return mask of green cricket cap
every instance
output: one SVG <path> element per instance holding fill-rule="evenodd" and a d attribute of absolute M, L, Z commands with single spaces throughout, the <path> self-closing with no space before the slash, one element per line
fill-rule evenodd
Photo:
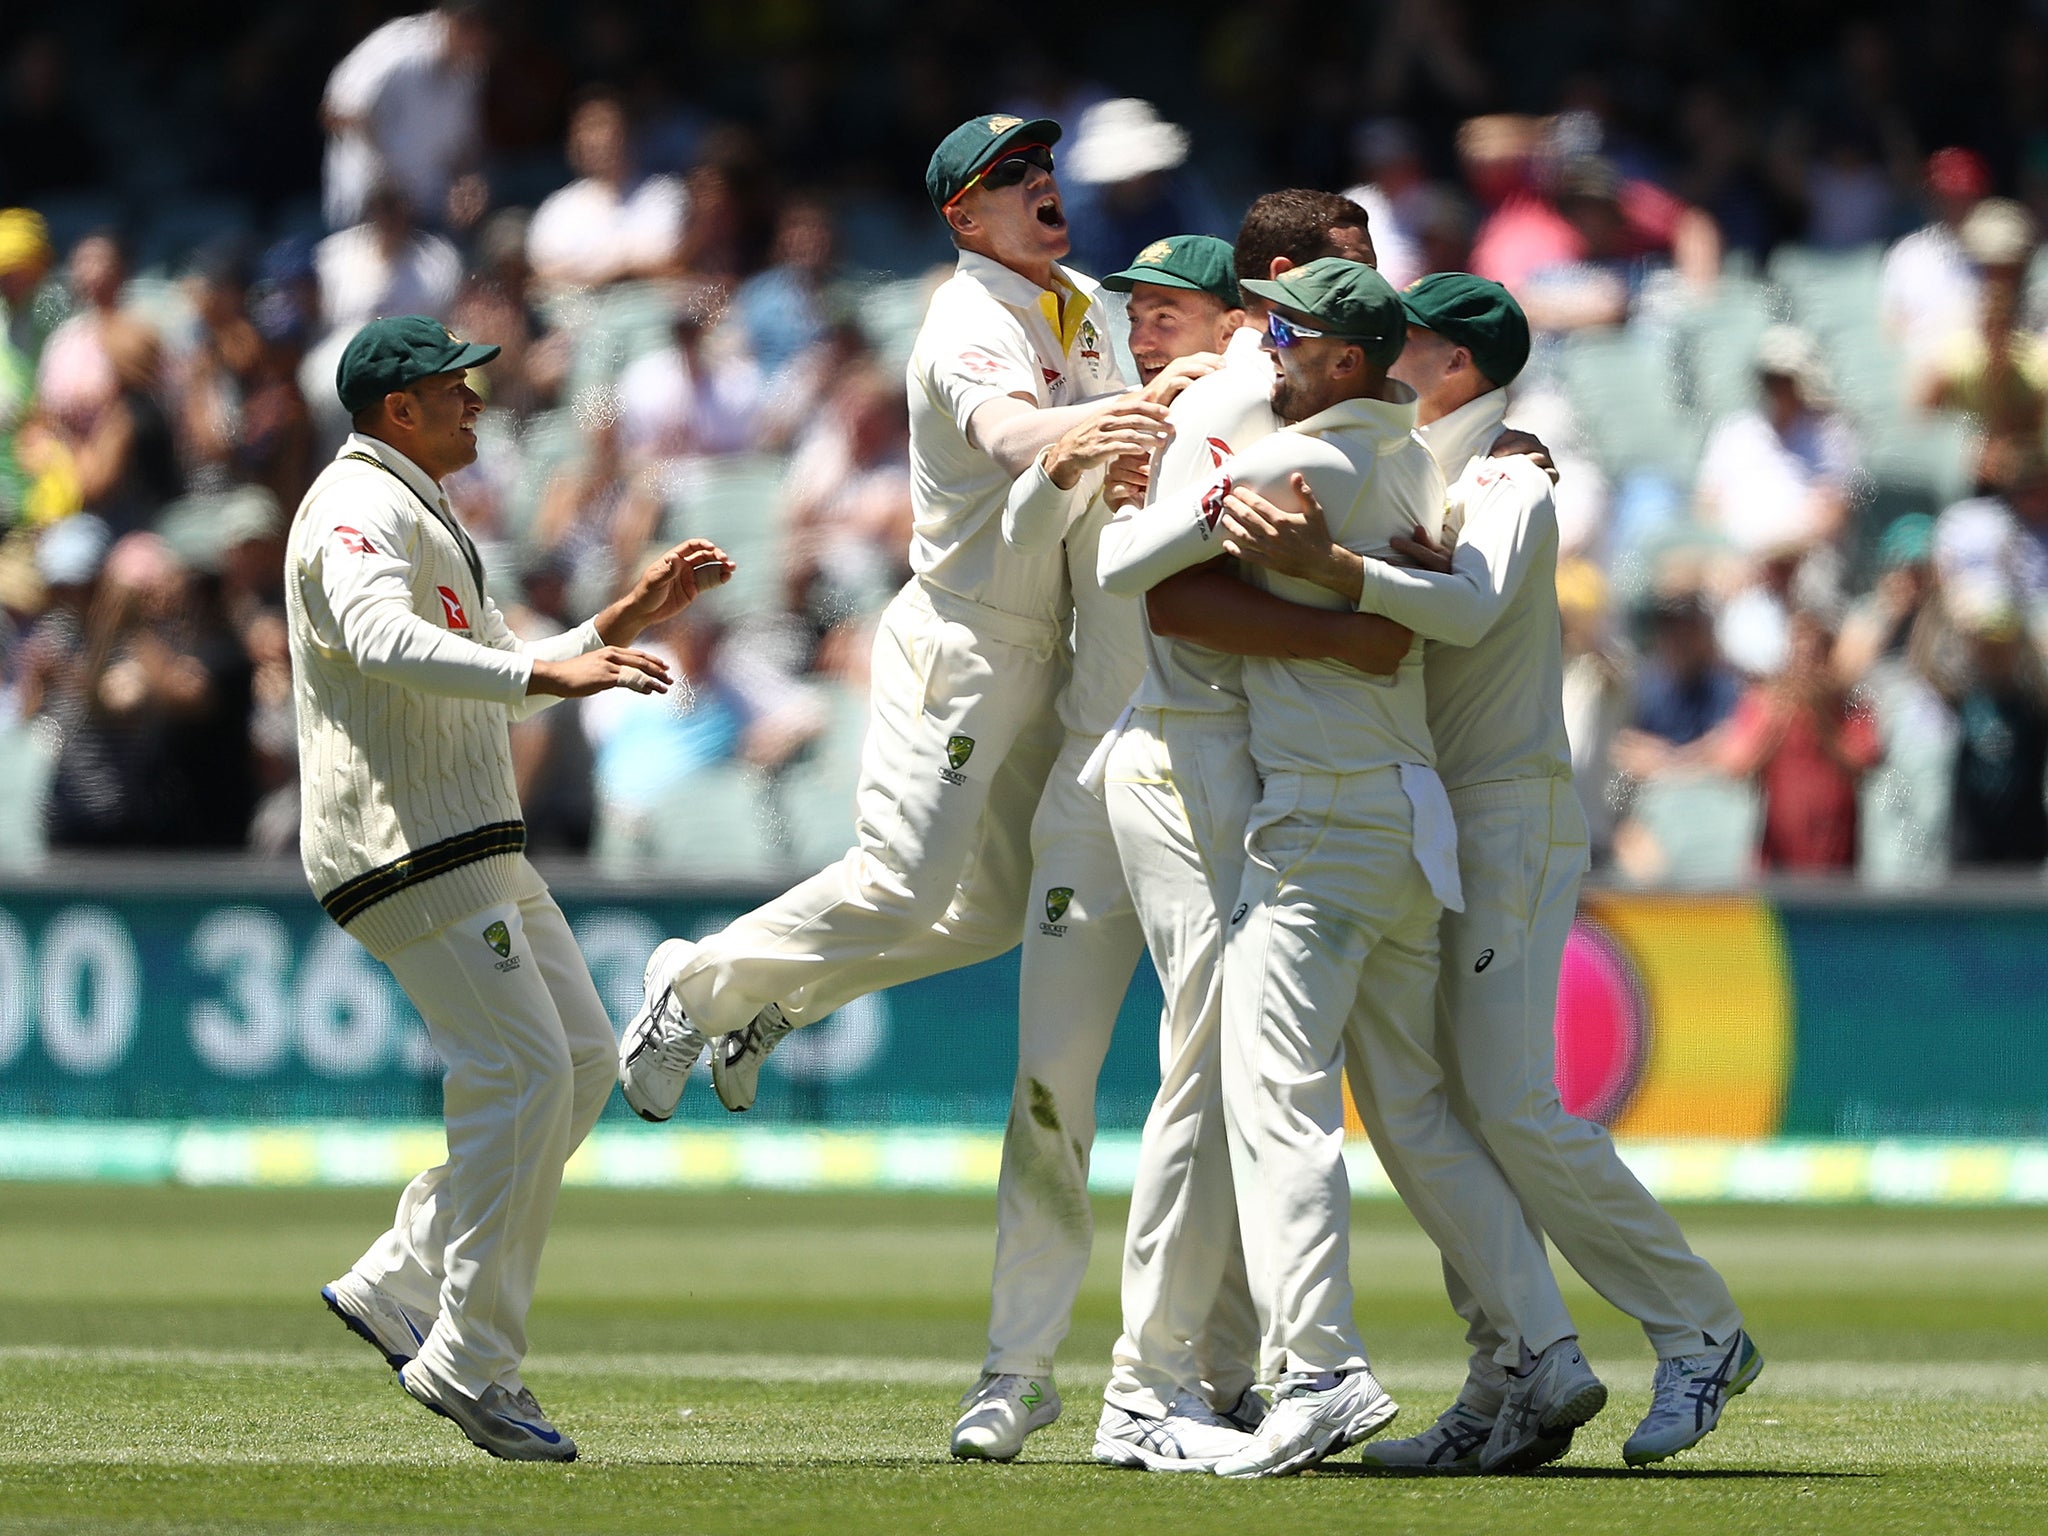
<path fill-rule="evenodd" d="M 1048 119 L 1026 119 L 998 112 L 974 117 L 950 132 L 933 152 L 925 176 L 925 186 L 934 208 L 943 213 L 947 204 L 959 195 L 976 176 L 1012 150 L 1035 145 L 1052 146 L 1061 138 L 1062 130 L 1058 123 Z"/>
<path fill-rule="evenodd" d="M 1206 235 L 1176 235 L 1152 242 L 1138 253 L 1127 268 L 1102 278 L 1102 287 L 1127 293 L 1139 284 L 1206 292 L 1233 309 L 1241 304 L 1234 272 L 1232 244 L 1220 238 Z"/>
<path fill-rule="evenodd" d="M 336 388 L 342 406 L 352 415 L 387 395 L 420 380 L 485 364 L 500 355 L 499 346 L 469 342 L 455 335 L 440 322 L 426 316 L 412 315 L 376 319 L 364 325 L 346 345 L 336 371 Z"/>
<path fill-rule="evenodd" d="M 1324 257 L 1289 270 L 1275 279 L 1244 279 L 1241 289 L 1310 318 L 1330 335 L 1360 345 L 1371 362 L 1384 369 L 1398 359 L 1405 343 L 1407 322 L 1398 293 L 1372 266 L 1342 258 Z"/>
<path fill-rule="evenodd" d="M 1518 303 L 1504 286 L 1466 272 L 1430 274 L 1411 284 L 1399 297 L 1409 323 L 1447 337 L 1470 352 L 1479 371 L 1497 387 L 1504 387 L 1518 375 L 1528 359 L 1531 342 L 1527 319 Z"/>

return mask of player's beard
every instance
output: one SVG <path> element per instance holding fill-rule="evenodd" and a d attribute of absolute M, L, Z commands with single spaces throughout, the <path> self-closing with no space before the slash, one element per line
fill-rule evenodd
<path fill-rule="evenodd" d="M 1291 380 L 1283 369 L 1276 368 L 1274 385 L 1271 397 L 1272 408 L 1281 421 L 1291 424 L 1299 421 L 1314 413 L 1309 404 L 1306 390 Z"/>

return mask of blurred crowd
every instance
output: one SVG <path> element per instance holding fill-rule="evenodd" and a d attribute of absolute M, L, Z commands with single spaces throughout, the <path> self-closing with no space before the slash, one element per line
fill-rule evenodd
<path fill-rule="evenodd" d="M 958 117 L 990 106 L 1055 115 L 1077 267 L 1101 273 L 1168 233 L 1229 233 L 1250 194 L 1290 182 L 1342 188 L 1368 210 L 1381 268 L 1399 285 L 1429 270 L 1477 270 L 1518 293 L 1538 334 L 1510 419 L 1543 435 L 1559 464 L 1568 723 L 1601 863 L 1621 881 L 1721 883 L 1764 873 L 1849 872 L 1896 884 L 2048 859 L 2048 289 L 2038 233 L 2048 206 L 2048 28 L 1994 6 L 1936 18 L 1795 14 L 1767 57 L 1739 53 L 1725 7 L 1636 8 L 1619 39 L 1575 34 L 1568 7 L 1532 31 L 1504 6 L 1392 0 L 1364 9 L 1282 90 L 1305 5 L 1204 6 L 1172 47 L 1184 86 L 1126 95 L 1110 49 L 1064 66 L 1024 44 L 962 83 L 957 24 L 887 54 L 889 78 L 918 92 L 855 102 L 824 11 L 755 18 L 709 6 L 752 94 L 688 66 L 671 35 L 630 4 L 582 7 L 553 47 L 542 7 L 459 3 L 387 19 L 346 7 L 315 37 L 299 12 L 258 5 L 199 114 L 184 182 L 143 191 L 84 103 L 96 56 L 58 29 L 13 38 L 0 103 L 0 864 L 68 848 L 296 849 L 295 767 L 280 589 L 284 522 L 346 428 L 331 382 L 340 347 L 368 317 L 422 311 L 505 351 L 487 370 L 483 453 L 448 489 L 486 554 L 490 591 L 524 634 L 540 635 L 593 611 L 656 543 L 703 533 L 739 557 L 739 578 L 655 636 L 687 682 L 668 702 L 607 695 L 518 726 L 514 752 L 536 847 L 589 852 L 610 869 L 771 880 L 838 855 L 849 833 L 870 624 L 905 574 L 910 511 L 902 363 L 947 249 L 917 190 L 929 144 Z M 2000 46 L 1959 59 L 1951 45 L 1967 21 Z"/>

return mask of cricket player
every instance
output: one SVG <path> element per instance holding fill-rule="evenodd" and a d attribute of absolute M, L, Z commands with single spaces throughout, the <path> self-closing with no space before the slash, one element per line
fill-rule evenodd
<path fill-rule="evenodd" d="M 1104 594 L 1097 578 L 1097 545 L 1111 512 L 1105 495 L 1118 462 L 1146 464 L 1158 442 L 1153 430 L 1133 431 L 1114 415 L 1091 417 L 1058 437 L 1012 485 L 1003 515 L 1003 540 L 1022 555 L 1062 548 L 1074 603 L 1072 673 L 1056 704 L 1065 737 L 1031 827 L 1033 901 L 1023 937 L 1017 1072 L 998 1188 L 998 1228 L 987 1359 L 952 1434 L 954 1456 L 1007 1461 L 1017 1456 L 1027 1435 L 1055 1421 L 1062 1408 L 1051 1370 L 1089 1260 L 1093 1222 L 1087 1187 L 1097 1081 L 1123 999 L 1144 943 L 1100 796 L 1081 783 L 1082 771 L 1144 672 L 1143 616 L 1135 599 Z M 1242 321 L 1228 242 L 1211 236 L 1179 235 L 1153 242 L 1101 285 L 1128 294 L 1129 345 L 1142 384 L 1151 385 L 1174 369 L 1185 379 L 1207 374 Z"/>
<path fill-rule="evenodd" d="M 926 172 L 926 190 L 961 252 L 956 273 L 934 296 L 908 366 L 914 523 L 910 581 L 885 612 L 875 644 L 868 730 L 856 800 L 856 844 L 841 861 L 697 944 L 674 938 L 657 947 L 645 971 L 645 1002 L 621 1040 L 620 1071 L 628 1104 L 645 1119 L 668 1119 L 708 1039 L 723 1037 L 713 1060 L 714 1088 L 730 1110 L 752 1105 L 762 1060 L 788 1032 L 876 989 L 989 958 L 1019 942 L 1028 887 L 1030 824 L 1063 733 L 1054 705 L 1065 679 L 1063 616 L 1070 600 L 1059 546 L 1025 555 L 1003 545 L 1002 513 L 1011 484 L 1062 431 L 1108 410 L 1128 432 L 1157 432 L 1165 407 L 1122 387 L 1092 280 L 1057 263 L 1069 242 L 1051 151 L 1061 133 L 1056 123 L 991 114 L 966 121 L 937 146 Z"/>
<path fill-rule="evenodd" d="M 1659 1359 L 1650 1411 L 1623 1448 L 1629 1465 L 1657 1462 L 1694 1444 L 1714 1427 L 1727 1400 L 1755 1380 L 1762 1362 L 1724 1282 L 1617 1156 L 1604 1128 L 1566 1113 L 1554 1085 L 1554 1021 L 1560 968 L 1587 859 L 1587 833 L 1573 786 L 1562 712 L 1562 669 L 1555 580 L 1558 535 L 1549 480 L 1528 458 L 1481 458 L 1504 424 L 1506 391 L 1529 355 L 1528 323 L 1506 288 L 1465 273 L 1426 276 L 1402 295 L 1408 342 L 1391 375 L 1418 391 L 1418 433 L 1452 484 L 1446 528 L 1459 540 L 1440 570 L 1405 569 L 1358 556 L 1328 541 L 1318 508 L 1293 515 L 1237 492 L 1225 506 L 1226 548 L 1241 559 L 1326 586 L 1364 612 L 1384 613 L 1430 640 L 1424 661 L 1429 721 L 1457 825 L 1464 911 L 1444 914 L 1437 1006 L 1439 1054 L 1455 1109 L 1488 1147 L 1529 1215 L 1581 1275 L 1612 1304 L 1640 1321 Z M 1448 1259 L 1445 1281 L 1475 1345 L 1467 1380 L 1456 1401 L 1421 1435 L 1369 1446 L 1364 1459 L 1383 1466 L 1449 1471 L 1471 1469 L 1524 1407 L 1523 1394 L 1495 1363 L 1501 1332 Z M 1563 1454 L 1571 1439 L 1541 1424 L 1545 1461 Z"/>
<path fill-rule="evenodd" d="M 537 644 L 516 640 L 486 589 L 480 556 L 440 490 L 444 477 L 475 461 L 481 400 L 464 376 L 500 350 L 460 339 L 426 316 L 374 320 L 351 339 L 340 358 L 336 387 L 355 429 L 300 503 L 289 537 L 285 584 L 301 771 L 303 866 L 325 911 L 388 968 L 418 1009 L 442 1062 L 448 1160 L 413 1179 L 401 1196 L 394 1226 L 321 1294 L 331 1311 L 397 1368 L 405 1390 L 495 1456 L 518 1460 L 573 1460 L 576 1444 L 550 1423 L 520 1378 L 529 1305 L 564 1163 L 598 1117 L 611 1091 L 615 1047 L 611 1025 L 564 917 L 523 853 L 525 839 L 506 726 L 550 701 L 618 688 L 665 692 L 667 666 L 629 642 L 694 599 L 699 579 L 723 580 L 732 566 L 712 544 L 692 539 L 653 562 L 625 596 L 579 628 Z"/>
<path fill-rule="evenodd" d="M 1497 1317 L 1511 1318 L 1504 1360 L 1538 1375 L 1542 1408 L 1555 1420 L 1590 1418 L 1606 1397 L 1572 1342 L 1576 1333 L 1531 1233 L 1487 1155 L 1450 1114 L 1431 1049 L 1438 913 L 1460 904 L 1454 829 L 1424 718 L 1420 656 L 1409 655 L 1389 681 L 1314 662 L 1248 658 L 1244 666 L 1250 747 L 1261 788 L 1247 828 L 1244 876 L 1228 925 L 1224 965 L 1224 1097 L 1237 1190 L 1276 1402 L 1247 1452 L 1216 1463 L 1221 1476 L 1287 1474 L 1378 1431 L 1396 1410 L 1368 1370 L 1351 1312 L 1341 1067 L 1395 1186 L 1442 1249 L 1455 1253 Z M 1406 518 L 1433 534 L 1443 518 L 1442 476 L 1413 434 L 1415 393 L 1385 374 L 1402 348 L 1406 326 L 1394 291 L 1367 266 L 1325 259 L 1247 289 L 1270 300 L 1269 343 L 1278 355 L 1274 410 L 1293 425 L 1227 462 L 1207 485 L 1152 510 L 1132 566 L 1137 581 L 1156 581 L 1218 549 L 1223 501 L 1238 483 L 1291 497 L 1290 476 L 1301 473 L 1325 505 L 1343 507 L 1332 536 L 1351 550 L 1387 550 Z M 1268 572 L 1274 591 L 1315 602 L 1320 588 Z"/>
<path fill-rule="evenodd" d="M 1235 1430 L 1256 1427 L 1265 1405 L 1255 1392 L 1258 1325 L 1246 1280 L 1219 1098 L 1220 958 L 1223 921 L 1236 897 L 1245 818 L 1258 793 L 1244 738 L 1239 655 L 1200 649 L 1165 636 L 1156 623 L 1146 626 L 1146 674 L 1107 755 L 1105 795 L 1117 848 L 1166 998 L 1161 1024 L 1162 1084 L 1144 1128 L 1123 1259 L 1124 1322 L 1094 1446 L 1106 1464 L 1157 1471 L 1203 1470 L 1242 1444 L 1213 1425 L 1218 1411 Z M 1266 301 L 1240 288 L 1248 320 L 1229 340 L 1223 369 L 1188 386 L 1168 412 L 1172 434 L 1153 467 L 1148 494 L 1156 499 L 1207 481 L 1219 461 L 1278 427 L 1270 400 L 1275 375 L 1261 346 Z M 1207 615 L 1228 623 L 1237 650 L 1330 656 L 1373 671 L 1390 671 L 1409 647 L 1408 633 L 1379 618 L 1333 624 L 1338 615 L 1292 604 L 1231 578 L 1200 599 Z M 1237 278 L 1271 277 L 1322 255 L 1373 257 L 1363 209 L 1333 194 L 1291 188 L 1262 196 L 1246 211 L 1233 252 Z M 1105 576 L 1117 569 L 1138 525 L 1127 513 L 1106 528 L 1097 560 Z"/>

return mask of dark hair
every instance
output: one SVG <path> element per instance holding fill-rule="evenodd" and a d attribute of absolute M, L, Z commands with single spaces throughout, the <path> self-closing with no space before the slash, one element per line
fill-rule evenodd
<path fill-rule="evenodd" d="M 1341 195 L 1309 189 L 1287 189 L 1261 195 L 1248 208 L 1234 244 L 1234 271 L 1238 280 L 1269 277 L 1273 257 L 1284 257 L 1297 265 L 1339 253 L 1330 240 L 1330 230 L 1343 226 L 1369 230 L 1369 215 L 1359 204 Z"/>

